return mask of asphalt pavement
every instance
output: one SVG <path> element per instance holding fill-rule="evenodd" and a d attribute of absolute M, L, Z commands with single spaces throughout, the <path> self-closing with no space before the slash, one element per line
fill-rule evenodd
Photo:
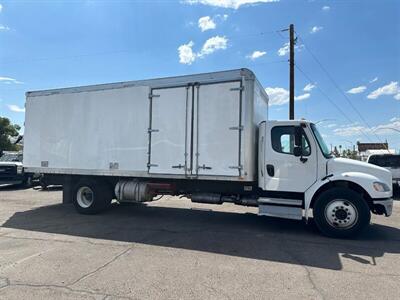
<path fill-rule="evenodd" d="M 393 216 L 389 218 L 373 215 L 372 224 L 361 236 L 353 240 L 332 239 L 321 236 L 312 224 L 295 221 L 256 216 L 257 209 L 226 204 L 220 206 L 195 204 L 186 199 L 166 197 L 159 201 L 147 204 L 125 205 L 114 204 L 111 210 L 99 215 L 87 216 L 77 214 L 72 205 L 61 205 L 61 189 L 39 190 L 4 187 L 0 189 L 0 299 L 294 299 L 397 299 L 400 293 L 400 201 L 395 203 Z"/>

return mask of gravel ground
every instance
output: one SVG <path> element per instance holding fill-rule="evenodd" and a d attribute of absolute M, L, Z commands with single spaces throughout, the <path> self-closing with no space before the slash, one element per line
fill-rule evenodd
<path fill-rule="evenodd" d="M 225 299 L 286 299 L 290 298 L 333 299 L 397 299 L 400 293 L 400 202 L 395 203 L 393 217 L 373 216 L 373 223 L 363 235 L 354 240 L 336 240 L 321 236 L 313 226 L 300 222 L 256 216 L 256 209 L 225 204 L 220 206 L 194 204 L 186 199 L 167 197 L 148 205 L 114 205 L 111 210 L 100 215 L 86 216 L 77 214 L 72 206 L 61 204 L 61 191 L 56 189 L 45 190 L 2 188 L 0 194 L 0 299 Z"/>

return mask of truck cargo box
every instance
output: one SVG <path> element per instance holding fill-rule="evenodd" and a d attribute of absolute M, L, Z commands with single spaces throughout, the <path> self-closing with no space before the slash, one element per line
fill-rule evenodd
<path fill-rule="evenodd" d="M 256 181 L 257 143 L 257 124 L 267 119 L 268 109 L 268 96 L 251 71 L 246 69 L 228 71 L 164 78 L 30 92 L 26 92 L 26 111 L 24 145 L 24 164 L 28 172 L 59 174 L 101 175 L 128 177 L 144 177 Z"/>

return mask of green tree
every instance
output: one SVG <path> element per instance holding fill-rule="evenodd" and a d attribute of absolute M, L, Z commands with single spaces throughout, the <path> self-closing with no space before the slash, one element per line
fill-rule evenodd
<path fill-rule="evenodd" d="M 13 151 L 17 150 L 17 146 L 11 143 L 10 141 L 10 137 L 15 137 L 19 135 L 20 126 L 16 124 L 11 124 L 10 120 L 8 118 L 4 117 L 0 117 L 0 154 L 4 151 Z"/>

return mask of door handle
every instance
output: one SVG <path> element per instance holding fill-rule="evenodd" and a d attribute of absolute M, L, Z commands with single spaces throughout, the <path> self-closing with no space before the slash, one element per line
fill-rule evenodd
<path fill-rule="evenodd" d="M 273 177 L 274 175 L 274 166 L 270 164 L 267 164 L 266 166 L 267 172 L 270 177 Z"/>
<path fill-rule="evenodd" d="M 303 163 L 307 162 L 309 160 L 307 158 L 301 157 L 300 156 L 300 161 Z"/>

